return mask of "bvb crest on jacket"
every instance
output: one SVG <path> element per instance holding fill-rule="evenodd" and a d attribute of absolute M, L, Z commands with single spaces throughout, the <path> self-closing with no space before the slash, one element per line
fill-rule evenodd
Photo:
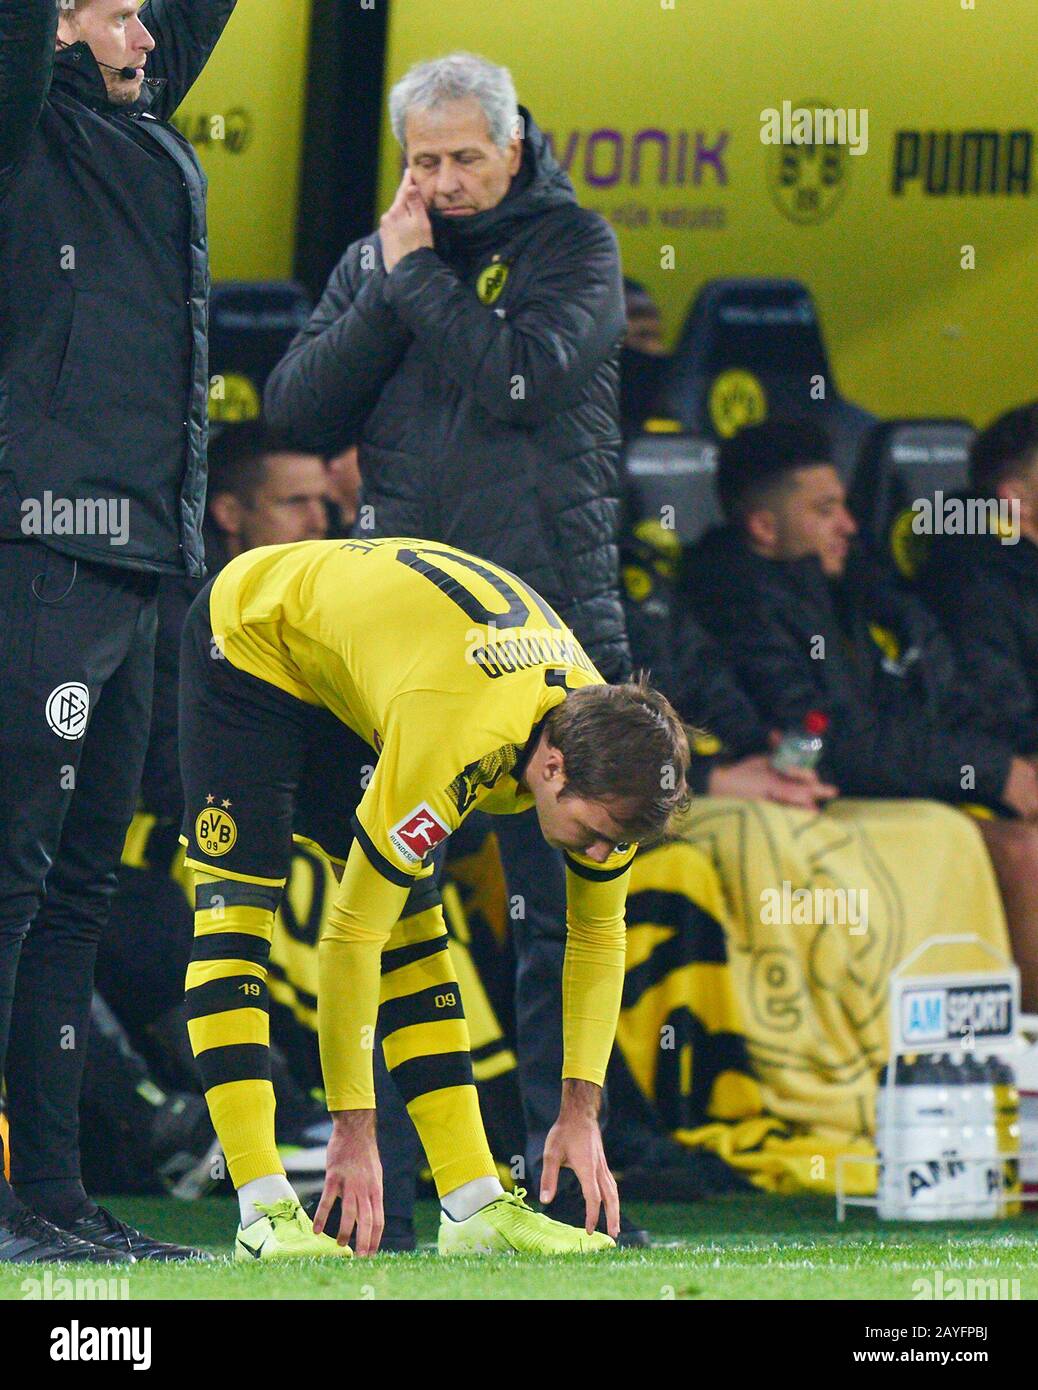
<path fill-rule="evenodd" d="M 510 272 L 509 266 L 503 262 L 495 261 L 481 272 L 477 281 L 477 295 L 482 303 L 489 306 L 496 303 L 504 289 Z"/>

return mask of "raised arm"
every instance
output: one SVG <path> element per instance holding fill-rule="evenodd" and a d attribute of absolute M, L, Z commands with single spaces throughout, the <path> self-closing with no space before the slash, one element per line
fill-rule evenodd
<path fill-rule="evenodd" d="M 49 91 L 53 66 L 59 9 L 53 0 L 0 0 L 0 199 L 4 196 L 22 160 L 28 152 L 29 143 Z"/>
<path fill-rule="evenodd" d="M 146 0 L 141 11 L 141 19 L 155 38 L 156 46 L 148 65 L 148 77 L 164 79 L 167 84 L 157 92 L 150 111 L 161 119 L 170 119 L 200 75 L 235 8 L 237 0 Z"/>

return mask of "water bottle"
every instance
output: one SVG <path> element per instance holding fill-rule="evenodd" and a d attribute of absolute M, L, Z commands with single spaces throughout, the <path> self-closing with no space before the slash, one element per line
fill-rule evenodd
<path fill-rule="evenodd" d="M 876 1140 L 879 1159 L 878 1214 L 883 1219 L 935 1221 L 954 1219 L 971 1213 L 976 1201 L 974 1181 L 963 1157 L 959 1104 L 955 1094 L 957 1078 L 944 1055 L 898 1059 L 892 1088 L 887 1092 L 887 1067 L 881 1071 L 877 1100 Z"/>
<path fill-rule="evenodd" d="M 772 754 L 771 761 L 774 768 L 782 773 L 795 769 L 814 769 L 822 754 L 825 734 L 829 724 L 828 716 L 823 711 L 813 710 L 807 713 L 801 729 L 786 732 Z"/>
<path fill-rule="evenodd" d="M 1020 1136 L 1020 1100 L 1012 1067 L 997 1058 L 992 1058 L 989 1063 L 989 1074 L 993 1085 L 995 1116 L 996 1145 L 1001 1167 L 1001 1194 L 999 1214 L 1003 1216 L 1020 1215 L 1022 1203 L 1018 1200 L 1021 1191 Z"/>
<path fill-rule="evenodd" d="M 962 1219 L 993 1219 L 999 1212 L 1002 1184 L 1001 1163 L 999 1158 L 993 1078 L 987 1062 L 981 1064 L 971 1054 L 967 1053 L 949 1059 L 953 1082 L 952 1094 L 956 1103 L 960 1136 L 960 1152 L 968 1171 L 972 1200 L 951 1214 Z"/>

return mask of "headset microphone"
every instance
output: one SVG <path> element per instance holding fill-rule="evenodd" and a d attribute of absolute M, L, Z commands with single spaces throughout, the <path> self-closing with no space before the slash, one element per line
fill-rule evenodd
<path fill-rule="evenodd" d="M 94 55 L 94 60 L 98 67 L 117 74 L 124 80 L 129 81 L 135 80 L 138 75 L 138 69 L 132 66 L 116 67 L 103 62 Z M 143 84 L 151 88 L 162 88 L 165 84 L 165 79 L 157 79 L 142 77 Z M 71 45 L 59 39 L 57 44 L 62 48 L 71 48 Z"/>
<path fill-rule="evenodd" d="M 105 63 L 95 57 L 95 61 L 99 67 L 117 74 L 123 79 L 129 81 L 137 79 L 138 75 L 138 68 L 127 66 L 119 68 Z M 158 88 L 165 85 L 165 79 L 157 79 L 142 77 L 143 85 L 153 88 Z"/>

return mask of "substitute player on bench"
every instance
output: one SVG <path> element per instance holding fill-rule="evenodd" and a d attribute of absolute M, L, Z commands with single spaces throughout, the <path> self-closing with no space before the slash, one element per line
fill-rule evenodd
<path fill-rule="evenodd" d="M 381 1173 L 375 1140 L 372 1047 L 380 1006 L 386 1059 L 422 1139 L 441 1201 L 440 1253 L 586 1251 L 613 1245 L 594 1229 L 604 1202 L 611 1235 L 619 1226 L 618 1195 L 603 1152 L 596 1112 L 620 1005 L 625 955 L 624 898 L 636 843 L 658 836 L 685 799 L 688 745 L 680 720 L 663 697 L 643 684 L 607 686 L 560 617 L 534 591 L 505 570 L 443 544 L 385 539 L 263 547 L 233 560 L 197 599 L 187 620 L 182 651 L 180 729 L 187 861 L 196 871 L 196 942 L 187 977 L 191 1040 L 241 1207 L 238 1259 L 347 1255 L 354 1228 L 358 1254 L 377 1250 L 382 1224 Z M 468 1036 L 429 855 L 474 808 L 498 815 L 532 808 L 549 843 L 566 851 L 568 891 L 563 1102 L 546 1148 L 542 1197 L 551 1197 L 561 1164 L 575 1170 L 586 1199 L 587 1230 L 553 1222 L 501 1188 L 485 1136 L 472 1075 Z M 284 886 L 293 836 L 320 847 L 342 872 L 320 947 L 319 1032 L 328 1106 L 334 1117 L 323 1200 L 312 1225 L 284 1175 L 274 1137 L 274 1098 L 269 1078 L 266 968 L 273 918 Z M 336 1197 L 343 1202 L 338 1242 L 321 1233 Z"/>

